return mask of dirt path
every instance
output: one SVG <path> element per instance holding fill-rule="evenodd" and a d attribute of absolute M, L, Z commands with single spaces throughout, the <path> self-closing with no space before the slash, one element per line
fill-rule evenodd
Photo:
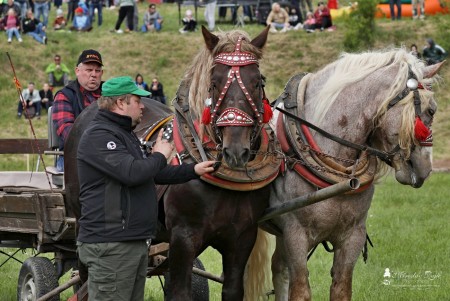
<path fill-rule="evenodd" d="M 441 159 L 437 160 L 433 160 L 433 171 L 441 171 L 450 172 L 450 159 Z"/>

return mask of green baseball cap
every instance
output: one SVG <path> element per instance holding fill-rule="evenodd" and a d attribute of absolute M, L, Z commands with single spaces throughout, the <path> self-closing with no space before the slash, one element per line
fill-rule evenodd
<path fill-rule="evenodd" d="M 132 78 L 128 76 L 123 76 L 121 77 L 112 78 L 103 83 L 102 88 L 102 96 L 118 96 L 122 95 L 131 94 L 139 96 L 149 96 L 151 93 L 140 88 L 138 88 Z"/>

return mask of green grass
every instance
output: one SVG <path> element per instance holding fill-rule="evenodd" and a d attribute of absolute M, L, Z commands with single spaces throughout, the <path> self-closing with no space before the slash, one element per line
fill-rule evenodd
<path fill-rule="evenodd" d="M 409 301 L 448 300 L 450 277 L 448 269 L 450 265 L 450 246 L 447 240 L 450 229 L 448 223 L 448 207 L 450 174 L 434 174 L 422 189 L 417 190 L 399 185 L 390 178 L 378 186 L 368 220 L 368 230 L 375 247 L 369 249 L 369 263 L 358 262 L 354 275 L 354 300 L 374 300 L 381 301 L 402 300 Z M 38 44 L 29 37 L 24 37 L 24 44 L 5 45 L 6 37 L 0 42 L 0 101 L 2 108 L 0 112 L 1 138 L 31 138 L 29 125 L 23 120 L 16 120 L 17 96 L 9 63 L 5 54 L 7 50 L 12 58 L 18 78 L 24 87 L 31 79 L 39 87 L 47 80 L 43 71 L 55 53 L 62 55 L 63 60 L 72 71 L 81 50 L 89 48 L 96 48 L 102 53 L 105 64 L 104 80 L 114 76 L 143 74 L 147 82 L 156 75 L 164 85 L 166 95 L 169 100 L 173 98 L 184 71 L 203 43 L 200 32 L 184 35 L 178 33 L 178 9 L 174 3 L 157 6 L 165 18 L 163 31 L 159 33 L 120 35 L 110 33 L 117 18 L 117 10 L 104 10 L 104 25 L 99 29 L 94 23 L 94 30 L 89 33 L 48 32 L 49 44 L 45 46 Z M 338 30 L 332 33 L 327 32 L 312 34 L 301 32 L 289 32 L 284 35 L 270 35 L 266 46 L 264 59 L 260 62 L 261 70 L 267 79 L 266 94 L 272 101 L 281 93 L 287 80 L 297 72 L 313 72 L 336 59 L 343 49 L 342 40 L 346 26 L 336 19 Z M 406 46 L 415 43 L 421 46 L 426 37 L 432 37 L 449 51 L 450 47 L 449 15 L 429 17 L 425 22 L 377 20 L 377 37 L 374 49 Z M 433 126 L 435 159 L 450 158 L 450 93 L 446 81 L 435 89 L 439 107 Z M 330 282 L 331 255 L 319 248 L 309 264 L 311 284 L 314 300 L 327 300 Z M 0 301 L 14 301 L 20 264 L 10 261 L 0 269 Z M 21 170 L 34 169 L 36 156 L 18 155 L 0 155 L 0 170 Z M 221 259 L 216 251 L 209 249 L 200 257 L 208 271 L 220 276 L 221 270 Z M 146 291 L 146 300 L 163 300 L 162 290 L 157 277 L 149 279 Z M 32 121 L 38 138 L 46 138 L 47 133 L 45 118 Z M 211 300 L 221 300 L 220 294 L 221 286 L 210 281 Z M 247 24 L 244 29 L 254 38 L 264 27 L 257 24 Z M 383 285 L 383 274 L 387 267 L 397 278 L 391 280 L 391 285 Z M 230 30 L 235 27 L 229 23 L 218 23 L 218 29 Z M 444 79 L 450 78 L 450 68 L 444 66 L 441 75 Z M 198 17 L 200 24 L 204 24 L 203 9 L 199 9 Z M 30 249 L 20 256 L 23 260 L 32 255 Z M 436 278 L 432 280 L 423 275 L 429 270 Z M 139 8 L 141 21 L 146 4 L 141 4 Z M 66 300 L 71 294 L 66 291 L 61 300 Z M 51 10 L 50 21 L 54 18 L 55 11 Z M 47 165 L 51 163 L 52 158 L 46 158 Z M 0 263 L 6 257 L 0 254 Z"/>
<path fill-rule="evenodd" d="M 447 188 L 450 181 L 450 173 L 436 173 L 418 190 L 398 184 L 390 177 L 378 185 L 367 222 L 368 231 L 375 248 L 369 248 L 369 258 L 366 265 L 361 256 L 354 271 L 353 296 L 355 301 L 416 301 L 447 300 L 450 289 L 450 244 L 447 239 L 450 228 L 448 221 L 450 192 Z M 330 271 L 333 256 L 319 247 L 309 262 L 310 280 L 314 300 L 328 300 L 329 288 L 331 282 Z M 20 264 L 13 261 L 0 268 L 1 281 L 0 286 L 0 301 L 14 300 Z M 200 257 L 207 271 L 217 275 L 221 274 L 221 257 L 215 250 L 209 248 Z M 147 282 L 145 300 L 163 300 L 163 294 L 158 277 L 152 277 Z M 209 280 L 211 301 L 220 301 L 221 285 Z M 385 268 L 390 268 L 391 276 L 389 285 L 383 284 Z M 72 294 L 70 289 L 62 295 L 61 300 L 65 300 Z M 33 255 L 28 249 L 26 254 L 19 255 L 22 260 Z M 0 254 L 0 263 L 6 257 Z M 67 274 L 61 281 L 67 281 Z M 7 252 L 14 251 L 7 248 Z"/>

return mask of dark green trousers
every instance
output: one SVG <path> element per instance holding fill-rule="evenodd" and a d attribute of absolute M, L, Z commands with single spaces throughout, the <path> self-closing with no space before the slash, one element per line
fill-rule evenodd
<path fill-rule="evenodd" d="M 89 301 L 143 301 L 148 261 L 148 250 L 146 241 L 140 241 L 103 243 L 87 243 L 77 242 L 80 261 L 88 267 L 88 285 Z"/>

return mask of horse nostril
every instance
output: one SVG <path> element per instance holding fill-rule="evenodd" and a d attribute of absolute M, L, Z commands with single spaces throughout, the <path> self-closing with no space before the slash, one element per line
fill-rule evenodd
<path fill-rule="evenodd" d="M 247 163 L 250 157 L 250 150 L 247 148 L 245 148 L 241 153 L 240 157 L 244 163 Z"/>
<path fill-rule="evenodd" d="M 434 110 L 430 108 L 428 111 L 429 115 L 432 116 L 435 114 L 435 110 Z"/>

